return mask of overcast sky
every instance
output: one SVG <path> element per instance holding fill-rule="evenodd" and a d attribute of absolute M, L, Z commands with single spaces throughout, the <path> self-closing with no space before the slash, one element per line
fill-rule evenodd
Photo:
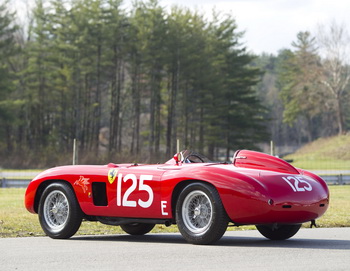
<path fill-rule="evenodd" d="M 209 15 L 212 13 L 213 8 L 224 13 L 229 13 L 234 16 L 238 25 L 239 31 L 246 31 L 243 40 L 249 51 L 259 54 L 263 52 L 276 54 L 280 49 L 287 48 L 291 48 L 290 44 L 296 39 L 296 36 L 299 31 L 309 31 L 315 34 L 318 23 L 329 24 L 333 19 L 339 24 L 344 24 L 350 32 L 350 0 L 225 0 L 159 0 L 160 4 L 165 7 L 169 7 L 175 4 L 193 9 L 196 9 Z M 11 0 L 14 2 L 21 3 L 34 0 Z M 133 0 L 124 0 L 125 6 L 129 5 Z M 22 8 L 17 3 L 17 9 Z"/>
<path fill-rule="evenodd" d="M 350 0 L 225 0 L 160 0 L 160 4 L 167 7 L 176 4 L 198 10 L 210 14 L 214 7 L 219 11 L 232 14 L 235 17 L 239 30 L 245 30 L 245 35 L 243 40 L 248 50 L 258 54 L 264 52 L 276 54 L 281 48 L 291 48 L 290 44 L 296 39 L 296 36 L 299 31 L 309 31 L 315 34 L 318 23 L 328 24 L 333 20 L 340 24 L 345 24 L 347 29 L 350 30 Z"/>

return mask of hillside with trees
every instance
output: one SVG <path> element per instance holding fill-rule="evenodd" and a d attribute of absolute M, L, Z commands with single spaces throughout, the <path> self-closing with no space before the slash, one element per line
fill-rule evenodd
<path fill-rule="evenodd" d="M 194 149 L 215 159 L 220 156 L 228 157 L 236 148 L 259 149 L 263 143 L 273 140 L 277 146 L 299 146 L 318 137 L 347 133 L 349 122 L 349 68 L 342 54 L 343 46 L 339 46 L 337 55 L 328 34 L 318 41 L 309 32 L 299 32 L 292 50 L 281 50 L 277 56 L 264 54 L 260 56 L 251 55 L 241 41 L 244 33 L 238 31 L 234 16 L 217 13 L 210 20 L 197 11 L 175 6 L 168 12 L 154 0 L 135 2 L 130 11 L 123 10 L 121 0 L 37 0 L 28 18 L 26 28 L 18 25 L 15 13 L 10 11 L 8 0 L 0 5 L 0 167 L 44 167 L 71 163 L 72 142 L 77 139 L 79 151 L 79 163 L 98 163 L 135 161 L 144 162 L 159 162 L 175 153 L 178 139 L 182 148 Z M 336 24 L 330 32 L 340 28 Z"/>
<path fill-rule="evenodd" d="M 330 26 L 320 26 L 321 36 L 314 36 L 309 32 L 299 32 L 295 40 L 291 44 L 293 49 L 282 49 L 277 56 L 264 54 L 255 61 L 255 65 L 265 71 L 257 87 L 260 99 L 265 107 L 270 108 L 266 118 L 269 122 L 268 127 L 270 135 L 276 146 L 294 146 L 298 148 L 304 144 L 309 143 L 319 138 L 346 134 L 349 129 L 350 113 L 350 87 L 349 83 L 350 75 L 349 57 L 350 49 L 349 43 L 350 39 L 345 27 L 332 22 Z"/>

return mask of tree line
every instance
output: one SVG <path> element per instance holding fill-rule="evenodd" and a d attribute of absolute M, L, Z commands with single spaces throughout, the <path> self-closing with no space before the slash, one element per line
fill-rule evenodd
<path fill-rule="evenodd" d="M 261 77 L 261 70 L 251 65 L 254 58 L 240 42 L 243 34 L 238 31 L 235 19 L 230 15 L 214 14 L 210 20 L 198 12 L 175 6 L 168 12 L 155 0 L 135 2 L 129 11 L 123 10 L 121 0 L 36 0 L 26 28 L 16 25 L 16 14 L 9 11 L 7 0 L 0 7 L 0 125 L 1 166 L 49 166 L 70 162 L 73 140 L 77 139 L 79 150 L 79 163 L 109 161 L 122 162 L 126 159 L 142 159 L 146 162 L 156 162 L 175 153 L 178 139 L 182 148 L 188 148 L 207 153 L 210 157 L 229 156 L 230 152 L 238 148 L 254 148 L 258 142 L 268 139 L 263 118 L 266 110 L 258 98 L 255 87 Z"/>
<path fill-rule="evenodd" d="M 277 146 L 299 146 L 316 138 L 347 133 L 350 121 L 349 77 L 349 38 L 345 27 L 334 22 L 319 27 L 317 33 L 299 32 L 290 49 L 281 49 L 277 55 L 262 54 L 258 56 L 249 53 L 241 41 L 244 33 L 237 31 L 237 23 L 232 15 L 214 13 L 210 20 L 199 12 L 176 6 L 167 11 L 155 0 L 135 2 L 129 10 L 122 9 L 122 0 L 36 0 L 24 26 L 19 26 L 16 14 L 9 7 L 9 0 L 5 0 L 0 9 L 0 167 L 44 167 L 70 163 L 74 138 L 78 141 L 79 163 L 134 162 L 161 162 L 176 152 L 178 141 L 181 149 L 193 149 L 206 154 L 213 159 L 220 157 L 228 158 L 236 148 L 259 149 L 262 142 L 274 141 Z"/>
<path fill-rule="evenodd" d="M 345 26 L 333 21 L 326 25 L 319 25 L 315 34 L 308 31 L 302 31 L 297 34 L 296 40 L 291 43 L 291 49 L 280 50 L 277 56 L 264 54 L 255 61 L 256 65 L 265 71 L 261 81 L 258 86 L 258 91 L 264 105 L 270 109 L 265 119 L 271 119 L 269 127 L 269 133 L 277 145 L 291 145 L 300 146 L 321 137 L 346 134 L 350 126 L 350 81 L 350 37 Z"/>

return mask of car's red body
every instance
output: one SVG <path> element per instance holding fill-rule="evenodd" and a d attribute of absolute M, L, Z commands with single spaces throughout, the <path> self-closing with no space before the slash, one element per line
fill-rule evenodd
<path fill-rule="evenodd" d="M 102 166 L 91 166 L 87 165 L 58 167 L 47 170 L 37 176 L 28 186 L 25 198 L 25 206 L 31 213 L 37 213 L 42 192 L 48 184 L 55 182 L 66 182 L 73 190 L 84 216 L 89 218 L 96 217 L 118 218 L 115 224 L 135 221 L 139 222 L 148 220 L 156 223 L 175 224 L 175 206 L 179 195 L 183 188 L 192 182 L 200 182 L 209 184 L 217 190 L 230 221 L 237 225 L 254 224 L 252 225 L 297 224 L 314 220 L 323 215 L 328 208 L 329 200 L 329 193 L 326 183 L 319 177 L 307 171 L 297 169 L 281 159 L 261 153 L 245 150 L 236 152 L 232 162 L 227 164 L 210 162 L 206 163 L 186 163 L 182 161 L 177 161 L 176 157 L 163 164 L 149 165 L 125 164 L 110 164 Z"/>

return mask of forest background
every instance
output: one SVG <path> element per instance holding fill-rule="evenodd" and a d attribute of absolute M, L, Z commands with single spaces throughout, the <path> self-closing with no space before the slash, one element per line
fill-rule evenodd
<path fill-rule="evenodd" d="M 228 159 L 234 150 L 242 148 L 259 150 L 272 140 L 279 149 L 279 155 L 290 153 L 306 143 L 318 138 L 347 133 L 350 125 L 349 70 L 349 37 L 345 26 L 332 22 L 328 25 L 320 25 L 317 34 L 300 30 L 292 45 L 293 49 L 281 49 L 277 55 L 266 54 L 252 55 L 241 41 L 245 33 L 237 31 L 237 22 L 231 14 L 214 13 L 210 20 L 199 12 L 175 6 L 168 12 L 154 0 L 136 2 L 128 12 L 121 7 L 121 0 L 36 0 L 34 8 L 28 12 L 26 26 L 19 25 L 17 16 L 9 7 L 9 1 L 5 0 L 0 5 L 0 166 L 10 168 L 41 168 L 70 163 L 74 139 L 78 141 L 79 163 L 136 162 L 161 162 L 175 153 L 178 139 L 182 149 L 188 148 L 204 153 L 213 159 Z"/>

